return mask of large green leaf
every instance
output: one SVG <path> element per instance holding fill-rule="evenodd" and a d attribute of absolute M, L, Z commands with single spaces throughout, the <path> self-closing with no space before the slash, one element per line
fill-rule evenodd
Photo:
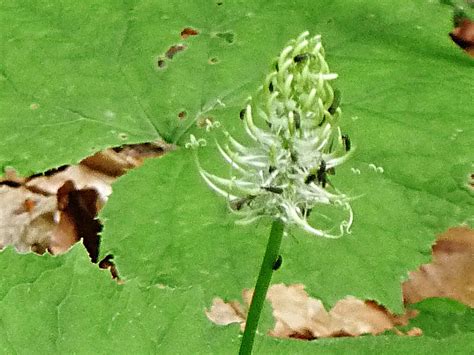
<path fill-rule="evenodd" d="M 245 100 L 260 84 L 271 61 L 286 42 L 304 30 L 322 34 L 331 68 L 341 76 L 337 84 L 343 93 L 344 129 L 357 147 L 355 157 L 331 180 L 340 190 L 358 198 L 353 203 L 355 219 L 352 235 L 333 242 L 298 233 L 283 240 L 283 266 L 274 281 L 303 282 L 311 293 L 330 303 L 348 294 L 379 301 L 396 311 L 401 310 L 400 282 L 408 271 L 429 260 L 430 248 L 436 234 L 463 222 L 473 225 L 472 191 L 466 185 L 471 166 L 473 62 L 451 43 L 447 35 L 451 27 L 450 10 L 432 2 L 322 1 L 315 3 L 301 1 L 235 1 L 154 2 L 150 1 L 60 2 L 39 1 L 28 5 L 12 2 L 0 2 L 0 132 L 0 166 L 12 166 L 25 174 L 76 161 L 104 147 L 162 138 L 182 145 L 190 133 L 204 135 L 196 124 L 202 117 L 213 116 L 239 137 L 241 128 L 238 114 Z M 63 258 L 15 257 L 11 251 L 1 255 L 1 265 L 18 271 L 2 279 L 5 289 L 1 307 L 1 343 L 6 352 L 36 351 L 89 352 L 92 348 L 107 351 L 229 352 L 238 348 L 237 328 L 215 328 L 203 317 L 214 296 L 237 297 L 243 287 L 253 287 L 269 229 L 268 220 L 246 228 L 235 227 L 222 202 L 200 181 L 191 153 L 181 149 L 125 175 L 114 187 L 114 193 L 101 217 L 105 224 L 102 253 L 112 253 L 126 285 L 115 286 L 105 273 L 94 270 L 77 248 Z M 455 340 L 465 345 L 466 335 L 456 335 L 442 340 L 387 337 L 321 341 L 316 344 L 260 338 L 257 348 L 262 352 L 302 352 L 318 350 L 338 353 L 352 350 L 382 349 L 393 352 L 426 349 L 448 349 Z M 222 163 L 212 144 L 199 154 L 204 165 L 218 172 Z M 176 43 L 188 46 L 159 68 L 157 61 Z M 179 35 L 185 26 L 197 29 L 200 34 L 182 40 Z M 370 170 L 369 163 L 384 167 L 383 175 Z M 177 118 L 185 110 L 186 119 Z M 31 274 L 24 266 L 31 263 Z M 355 175 L 350 168 L 362 171 Z"/>
<path fill-rule="evenodd" d="M 451 45 L 446 37 L 450 21 L 449 15 L 434 4 L 381 3 L 373 1 L 308 5 L 304 2 L 275 2 L 270 5 L 244 3 L 228 11 L 240 21 L 227 20 L 225 30 L 234 33 L 234 44 L 208 51 L 224 60 L 206 71 L 204 81 L 201 102 L 209 103 L 218 98 L 226 105 L 208 113 L 223 122 L 229 130 L 236 132 L 240 123 L 236 101 L 223 95 L 222 83 L 227 83 L 226 89 L 246 87 L 249 77 L 239 72 L 244 68 L 252 73 L 261 73 L 286 41 L 304 29 L 322 33 L 328 44 L 328 57 L 333 69 L 340 73 L 339 84 L 345 96 L 346 123 L 342 126 L 353 138 L 358 151 L 352 161 L 338 171 L 333 181 L 341 190 L 358 197 L 353 203 L 355 221 L 352 235 L 337 241 L 327 241 L 301 234 L 286 239 L 283 246 L 284 267 L 276 277 L 278 281 L 303 282 L 315 294 L 330 303 L 348 294 L 379 301 L 397 312 L 401 310 L 401 283 L 408 271 L 429 260 L 430 248 L 437 234 L 452 226 L 465 222 L 472 223 L 473 207 L 472 193 L 467 186 L 468 173 L 472 167 L 468 141 L 472 124 L 469 117 L 472 107 L 470 96 L 472 63 Z M 209 294 L 236 295 L 242 287 L 252 287 L 267 231 L 263 222 L 258 229 L 237 229 L 224 211 L 224 203 L 205 190 L 198 178 L 190 154 L 180 152 L 148 164 L 120 180 L 103 216 L 106 220 L 103 253 L 114 253 L 124 278 L 137 278 L 145 285 L 161 282 L 168 284 L 206 283 Z M 219 156 L 210 146 L 202 155 L 203 164 L 218 172 Z M 172 92 L 183 93 L 181 86 L 188 82 L 176 74 Z M 196 42 L 214 33 L 207 25 Z M 370 164 L 384 167 L 383 174 L 370 170 Z M 148 22 L 150 12 L 145 12 L 143 22 Z M 354 174 L 350 168 L 360 169 L 361 175 Z M 140 13 L 135 11 L 136 21 L 140 22 Z M 272 31 L 267 30 L 271 18 L 273 24 Z M 239 46 L 239 56 L 232 51 Z"/>

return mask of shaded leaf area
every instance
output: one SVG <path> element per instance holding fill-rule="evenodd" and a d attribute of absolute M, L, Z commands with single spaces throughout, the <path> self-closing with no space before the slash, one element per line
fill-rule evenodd
<path fill-rule="evenodd" d="M 30 255 L 19 256 L 10 249 L 3 252 L 0 261 L 3 276 L 7 274 L 21 273 L 25 270 L 34 270 L 28 279 L 17 279 L 10 286 L 8 292 L 2 294 L 0 304 L 0 347 L 4 353 L 37 353 L 56 352 L 67 353 L 114 352 L 123 353 L 137 352 L 186 354 L 233 353 L 238 350 L 239 340 L 235 327 L 217 328 L 208 322 L 203 313 L 205 298 L 201 287 L 170 288 L 157 286 L 142 288 L 133 280 L 124 285 L 117 285 L 106 271 L 100 270 L 88 262 L 88 257 L 84 250 L 76 246 L 67 254 L 58 257 Z M 439 351 L 464 349 L 468 346 L 469 336 L 465 334 L 458 334 L 439 340 L 428 337 L 409 338 L 388 336 L 322 340 L 314 342 L 292 341 L 281 341 L 260 335 L 257 338 L 256 353 L 305 353 L 309 351 L 327 353 L 345 353 L 350 349 L 351 353 L 366 353 L 371 350 L 381 350 L 385 353 L 402 353 L 407 352 L 428 353 L 435 350 Z M 465 320 L 458 317 L 450 326 L 455 327 L 458 321 Z M 435 329 L 438 323 L 429 324 Z M 443 307 L 443 300 L 438 306 Z"/>

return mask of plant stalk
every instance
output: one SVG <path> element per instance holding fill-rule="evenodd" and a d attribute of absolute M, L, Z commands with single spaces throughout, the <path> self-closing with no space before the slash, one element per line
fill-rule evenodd
<path fill-rule="evenodd" d="M 284 223 L 279 219 L 278 219 L 273 221 L 273 222 L 264 257 L 261 266 L 251 303 L 247 318 L 246 325 L 241 344 L 239 354 L 242 355 L 247 355 L 251 354 L 259 320 L 273 272 L 273 266 L 278 257 L 284 229 Z"/>

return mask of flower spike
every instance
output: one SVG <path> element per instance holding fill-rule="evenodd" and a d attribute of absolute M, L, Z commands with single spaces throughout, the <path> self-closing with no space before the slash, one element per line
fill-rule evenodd
<path fill-rule="evenodd" d="M 212 189 L 227 199 L 230 211 L 240 218 L 237 223 L 248 224 L 264 216 L 279 218 L 289 227 L 294 226 L 318 237 L 337 238 L 349 233 L 353 220 L 353 212 L 349 203 L 350 199 L 331 184 L 329 175 L 334 174 L 335 168 L 345 162 L 353 151 L 348 136 L 341 133 L 339 126 L 341 111 L 339 104 L 340 94 L 334 91 L 331 84 L 339 76 L 329 70 L 320 36 L 309 37 L 309 32 L 304 32 L 295 40 L 289 41 L 273 64 L 272 70 L 266 77 L 254 98 L 250 98 L 245 108 L 240 113 L 244 128 L 254 145 L 246 146 L 224 131 L 228 143 L 221 144 L 216 141 L 218 150 L 231 169 L 231 177 L 223 178 L 205 171 L 198 162 L 200 175 Z M 328 217 L 317 211 L 318 205 L 328 205 L 341 210 L 347 215 L 342 221 L 335 221 L 332 230 L 339 230 L 338 235 L 314 226 L 321 217 L 327 225 Z M 196 149 L 207 144 L 205 140 L 191 135 L 186 147 Z M 206 120 L 206 131 L 219 127 L 220 123 Z M 314 218 L 309 219 L 312 209 Z"/>

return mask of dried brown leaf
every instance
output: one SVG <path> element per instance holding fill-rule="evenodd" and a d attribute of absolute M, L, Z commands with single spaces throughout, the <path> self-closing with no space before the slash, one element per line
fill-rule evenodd
<path fill-rule="evenodd" d="M 16 188 L 5 186 L 0 186 L 0 249 L 8 245 L 13 245 L 19 252 L 27 252 L 32 249 L 39 252 L 43 252 L 48 247 L 51 236 L 51 231 L 55 228 L 56 224 L 54 218 L 56 207 L 56 200 L 54 196 L 44 196 L 40 194 L 36 194 L 21 186 Z"/>
<path fill-rule="evenodd" d="M 270 287 L 267 296 L 272 306 L 275 323 L 274 329 L 268 333 L 272 336 L 283 338 L 293 338 L 309 340 L 328 337 L 355 336 L 366 334 L 378 334 L 401 325 L 406 325 L 411 317 L 416 316 L 414 311 L 401 316 L 394 315 L 384 308 L 371 301 L 362 301 L 350 296 L 338 302 L 330 312 L 326 311 L 321 301 L 308 296 L 303 285 L 299 284 L 287 286 L 283 284 L 277 284 Z M 246 316 L 241 305 L 235 301 L 225 303 L 221 298 L 215 298 L 210 311 L 206 311 L 206 314 L 211 321 L 219 325 L 227 325 L 233 323 L 240 323 L 243 329 Z M 252 294 L 252 290 L 244 290 L 243 295 L 244 302 L 249 304 Z"/>
<path fill-rule="evenodd" d="M 426 298 L 433 297 L 449 297 L 472 307 L 474 307 L 474 230 L 460 227 L 451 229 L 439 237 L 433 248 L 433 261 L 429 264 L 423 265 L 416 271 L 409 273 L 409 280 L 403 284 L 403 291 L 405 302 L 409 304 L 418 302 Z"/>
<path fill-rule="evenodd" d="M 235 323 L 241 323 L 245 322 L 244 310 L 238 301 L 224 302 L 221 298 L 215 297 L 210 309 L 205 311 L 206 315 L 210 321 L 218 325 L 227 325 Z"/>
<path fill-rule="evenodd" d="M 467 18 L 462 18 L 459 22 L 458 26 L 449 34 L 452 39 L 457 45 L 463 49 L 472 56 L 474 56 L 474 22 Z"/>

